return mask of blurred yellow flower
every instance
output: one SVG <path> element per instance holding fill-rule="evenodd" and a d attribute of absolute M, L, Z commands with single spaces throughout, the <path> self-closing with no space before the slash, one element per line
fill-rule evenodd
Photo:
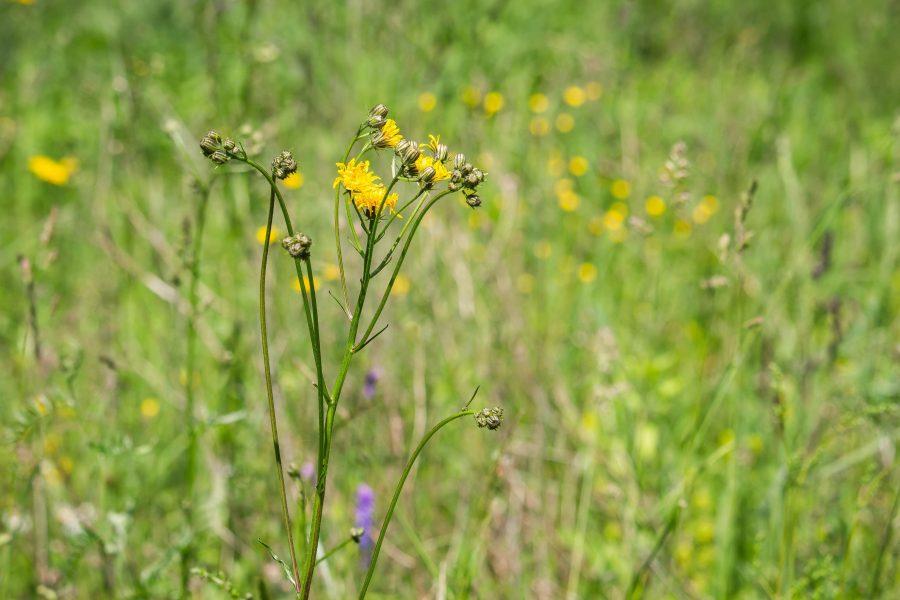
<path fill-rule="evenodd" d="M 49 400 L 44 395 L 40 395 L 35 397 L 33 401 L 35 410 L 42 416 L 45 416 L 49 414 L 51 407 Z"/>
<path fill-rule="evenodd" d="M 645 202 L 645 210 L 646 214 L 652 217 L 658 217 L 665 213 L 666 208 L 666 204 L 663 198 L 657 195 L 653 195 L 648 197 Z"/>
<path fill-rule="evenodd" d="M 602 222 L 603 228 L 609 231 L 616 231 L 622 228 L 625 217 L 624 214 L 616 210 L 611 209 L 604 213 Z"/>
<path fill-rule="evenodd" d="M 535 93 L 530 96 L 529 101 L 529 107 L 532 112 L 540 114 L 548 110 L 549 106 L 549 100 L 547 96 L 541 93 Z"/>
<path fill-rule="evenodd" d="M 47 455 L 52 456 L 56 454 L 62 442 L 62 441 L 59 435 L 55 433 L 48 433 L 44 439 L 43 444 L 44 453 Z"/>
<path fill-rule="evenodd" d="M 406 295 L 409 291 L 411 287 L 411 283 L 408 277 L 401 273 L 397 275 L 390 293 L 391 295 L 402 296 Z"/>
<path fill-rule="evenodd" d="M 30 158 L 28 164 L 28 168 L 35 176 L 43 181 L 59 186 L 65 185 L 78 166 L 78 162 L 75 158 L 68 157 L 58 161 L 43 155 L 37 155 Z"/>
<path fill-rule="evenodd" d="M 596 236 L 600 235 L 603 230 L 603 218 L 594 216 L 590 219 L 588 223 L 588 230 L 591 235 Z"/>
<path fill-rule="evenodd" d="M 603 92 L 603 88 L 601 84 L 597 82 L 589 82 L 586 86 L 586 92 L 588 99 L 593 101 L 598 100 L 602 96 Z"/>
<path fill-rule="evenodd" d="M 558 177 L 562 175 L 565 169 L 565 165 L 561 157 L 558 153 L 553 153 L 547 164 L 549 173 L 554 177 Z"/>
<path fill-rule="evenodd" d="M 701 200 L 700 205 L 704 207 L 706 211 L 710 214 L 714 214 L 718 211 L 719 207 L 719 202 L 715 195 L 705 195 Z"/>
<path fill-rule="evenodd" d="M 566 113 L 562 113 L 557 116 L 556 123 L 556 129 L 562 133 L 567 133 L 573 130 L 575 123 L 575 118 L 570 114 Z"/>
<path fill-rule="evenodd" d="M 298 293 L 301 291 L 301 286 L 300 281 L 298 277 L 294 277 L 291 285 L 293 290 Z M 314 276 L 313 279 L 313 289 L 317 292 L 320 288 L 320 282 L 318 278 Z M 303 284 L 303 289 L 308 292 L 309 290 L 309 281 L 308 277 L 304 277 Z"/>
<path fill-rule="evenodd" d="M 634 443 L 640 457 L 644 460 L 650 460 L 655 458 L 657 452 L 659 439 L 659 431 L 657 427 L 650 423 L 639 423 L 636 429 Z"/>
<path fill-rule="evenodd" d="M 331 263 L 329 263 L 324 266 L 323 271 L 323 276 L 326 281 L 332 281 L 337 280 L 340 276 L 340 270 L 338 266 Z"/>
<path fill-rule="evenodd" d="M 517 281 L 517 287 L 518 291 L 522 294 L 530 294 L 533 289 L 534 282 L 534 278 L 531 274 L 523 273 L 518 276 Z"/>
<path fill-rule="evenodd" d="M 631 194 L 631 186 L 628 181 L 621 179 L 616 179 L 612 184 L 610 188 L 610 192 L 616 199 L 623 200 L 629 198 Z"/>
<path fill-rule="evenodd" d="M 481 93 L 476 87 L 468 86 L 463 89 L 461 96 L 463 102 L 468 106 L 473 108 L 479 105 L 481 101 Z"/>
<path fill-rule="evenodd" d="M 281 230 L 277 226 L 272 226 L 269 242 L 271 244 L 280 243 L 282 236 Z M 265 244 L 267 227 L 265 226 L 260 226 L 256 232 L 256 238 L 259 244 Z"/>
<path fill-rule="evenodd" d="M 432 111 L 435 107 L 437 103 L 437 97 L 431 92 L 426 91 L 420 94 L 418 98 L 418 105 L 419 109 L 423 112 L 428 112 Z"/>
<path fill-rule="evenodd" d="M 541 259 L 545 259 L 549 257 L 552 253 L 552 247 L 549 241 L 543 240 L 536 244 L 534 252 L 536 257 Z"/>
<path fill-rule="evenodd" d="M 581 87 L 572 85 L 566 88 L 563 95 L 564 102 L 570 106 L 575 107 L 581 106 L 585 101 L 585 92 Z"/>
<path fill-rule="evenodd" d="M 560 179 L 554 183 L 554 194 L 560 195 L 573 190 L 574 184 L 573 180 L 568 178 Z"/>
<path fill-rule="evenodd" d="M 283 181 L 285 187 L 289 189 L 299 189 L 304 183 L 304 175 L 297 170 L 286 177 Z"/>
<path fill-rule="evenodd" d="M 708 210 L 703 204 L 697 204 L 692 211 L 691 216 L 694 223 L 699 224 L 703 224 L 707 222 L 712 215 Z"/>
<path fill-rule="evenodd" d="M 690 222 L 683 219 L 679 219 L 674 222 L 673 231 L 676 237 L 680 239 L 686 239 L 690 237 L 692 232 L 692 226 Z"/>
<path fill-rule="evenodd" d="M 577 270 L 577 278 L 583 283 L 589 283 L 595 280 L 597 275 L 597 268 L 591 263 L 587 262 L 580 264 Z"/>
<path fill-rule="evenodd" d="M 582 176 L 589 170 L 589 162 L 584 156 L 573 156 L 569 162 L 569 172 L 575 176 Z"/>
<path fill-rule="evenodd" d="M 142 416 L 146 419 L 151 419 L 157 416 L 160 411 L 160 404 L 158 400 L 154 398 L 146 398 L 141 401 L 139 409 Z"/>
<path fill-rule="evenodd" d="M 493 91 L 485 95 L 484 102 L 484 110 L 488 115 L 492 115 L 500 111 L 503 107 L 505 103 L 503 95 L 499 92 Z"/>
<path fill-rule="evenodd" d="M 575 192 L 570 189 L 558 194 L 558 202 L 561 209 L 567 212 L 572 212 L 576 210 L 580 203 L 580 196 Z"/>
<path fill-rule="evenodd" d="M 531 134 L 537 136 L 542 136 L 546 135 L 549 131 L 550 125 L 546 118 L 542 117 L 535 117 L 531 119 L 529 127 Z"/>
<path fill-rule="evenodd" d="M 617 201 L 610 206 L 610 210 L 620 213 L 624 217 L 622 218 L 629 216 L 629 207 L 625 202 L 621 201 Z"/>
<path fill-rule="evenodd" d="M 74 469 L 74 462 L 72 458 L 68 455 L 64 455 L 58 458 L 57 463 L 59 467 L 66 475 L 70 475 Z"/>

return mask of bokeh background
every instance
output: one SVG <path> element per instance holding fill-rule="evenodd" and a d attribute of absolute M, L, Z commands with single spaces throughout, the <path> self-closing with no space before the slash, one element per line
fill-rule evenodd
<path fill-rule="evenodd" d="M 0 4 L 0 397 L 0 598 L 172 598 L 181 595 L 183 549 L 193 548 L 192 566 L 224 572 L 235 589 L 259 598 L 288 596 L 283 573 L 257 539 L 285 557 L 261 372 L 255 288 L 266 205 L 265 182 L 238 167 L 212 168 L 196 144 L 209 127 L 258 146 L 261 161 L 290 148 L 303 175 L 285 190 L 295 223 L 312 236 L 328 369 L 333 378 L 345 325 L 326 291 L 337 292 L 330 216 L 335 163 L 370 106 L 384 101 L 408 138 L 434 134 L 490 172 L 479 211 L 452 197 L 428 216 L 390 301 L 387 330 L 355 362 L 339 414 L 322 543 L 326 549 L 346 538 L 360 490 L 371 487 L 378 522 L 413 441 L 482 386 L 476 404 L 504 407 L 507 421 L 497 433 L 456 422 L 426 451 L 401 500 L 373 586 L 372 598 L 890 598 L 900 594 L 897 533 L 900 372 L 900 206 L 899 3 L 882 1 L 623 1 L 285 2 L 246 0 L 131 2 L 33 0 Z M 270 324 L 284 459 L 301 467 L 315 456 L 313 369 L 291 266 L 278 252 L 270 269 Z M 365 558 L 352 547 L 330 559 L 317 576 L 314 598 L 354 598 Z M 186 505 L 187 387 L 196 395 L 200 459 L 192 506 Z M 186 377 L 191 265 L 200 272 L 196 374 Z M 191 260 L 200 188 L 212 190 L 200 256 Z M 188 593 L 195 598 L 228 598 L 227 592 L 192 575 Z M 310 484 L 300 480 L 289 490 L 298 507 Z"/>

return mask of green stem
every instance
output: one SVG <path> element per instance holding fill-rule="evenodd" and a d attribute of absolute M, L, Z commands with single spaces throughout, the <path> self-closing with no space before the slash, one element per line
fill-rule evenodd
<path fill-rule="evenodd" d="M 316 565 L 326 560 L 335 554 L 350 543 L 354 541 L 354 538 L 351 536 L 343 541 L 333 548 L 327 552 L 321 557 L 316 560 Z"/>
<path fill-rule="evenodd" d="M 407 237 L 399 258 L 396 264 L 390 280 L 383 294 L 380 302 L 374 314 L 370 323 L 362 337 L 362 345 L 368 339 L 377 323 L 378 319 L 383 311 L 397 276 L 407 253 L 412 240 L 418 228 L 426 214 L 435 203 L 443 197 L 451 193 L 450 191 L 445 191 L 432 199 L 419 214 L 412 225 L 411 231 Z M 377 273 L 387 263 L 383 262 L 376 270 Z M 360 346 L 355 347 L 357 350 Z"/>
<path fill-rule="evenodd" d="M 288 539 L 296 592 L 300 593 L 299 570 L 293 539 L 293 535 L 288 505 L 284 474 L 277 428 L 267 336 L 265 283 L 266 279 L 268 253 L 273 219 L 276 189 L 273 185 L 270 195 L 266 234 L 260 271 L 259 298 L 260 327 L 265 379 L 272 439 L 281 493 L 282 514 Z"/>
<path fill-rule="evenodd" d="M 394 512 L 405 482 L 416 460 L 430 439 L 443 427 L 453 421 L 462 417 L 475 414 L 473 410 L 464 410 L 448 417 L 436 424 L 421 440 L 408 460 L 395 489 L 391 502 L 382 524 L 378 538 L 374 547 L 373 552 L 359 596 L 360 600 L 364 599 L 373 575 L 383 541 Z"/>
<path fill-rule="evenodd" d="M 342 289 L 344 296 L 344 306 L 349 307 L 350 303 L 345 271 L 343 262 L 340 233 L 340 225 L 339 221 L 340 215 L 340 194 L 341 186 L 337 185 L 335 193 L 334 218 L 335 242 Z M 346 163 L 354 145 L 361 137 L 364 126 L 361 126 L 346 150 L 342 162 Z M 350 226 L 352 232 L 352 221 L 347 225 Z"/>
<path fill-rule="evenodd" d="M 189 307 L 188 328 L 186 338 L 186 355 L 185 362 L 186 384 L 186 399 L 185 408 L 188 424 L 188 440 L 186 474 L 187 497 L 186 520 L 189 526 L 193 525 L 193 520 L 198 438 L 195 411 L 195 394 L 194 385 L 196 358 L 196 351 L 198 308 L 199 303 L 198 292 L 201 248 L 210 191 L 210 185 L 202 185 L 201 196 L 195 214 L 195 225 L 189 259 L 190 284 L 188 294 Z M 190 566 L 193 555 L 193 542 L 189 542 L 181 553 L 182 569 L 182 596 L 187 598 Z"/>

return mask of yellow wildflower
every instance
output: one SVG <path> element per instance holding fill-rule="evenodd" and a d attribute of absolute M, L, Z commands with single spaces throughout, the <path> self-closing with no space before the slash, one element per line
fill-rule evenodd
<path fill-rule="evenodd" d="M 488 115 L 492 115 L 500 111 L 503 107 L 505 103 L 503 95 L 498 92 L 489 92 L 484 99 L 484 110 Z"/>
<path fill-rule="evenodd" d="M 611 209 L 604 214 L 602 223 L 604 229 L 613 232 L 622 229 L 624 221 L 626 215 L 619 211 Z"/>
<path fill-rule="evenodd" d="M 549 100 L 546 95 L 539 93 L 534 93 L 529 99 L 529 106 L 532 112 L 540 114 L 549 109 Z"/>
<path fill-rule="evenodd" d="M 628 198 L 631 194 L 631 186 L 628 181 L 621 179 L 617 179 L 612 184 L 610 188 L 611 193 L 616 199 L 623 200 Z"/>
<path fill-rule="evenodd" d="M 570 159 L 569 168 L 570 173 L 575 176 L 582 176 L 589 170 L 589 162 L 584 156 L 575 156 Z"/>
<path fill-rule="evenodd" d="M 556 129 L 562 133 L 567 133 L 573 130 L 575 123 L 574 117 L 570 114 L 566 113 L 561 113 L 556 120 Z"/>
<path fill-rule="evenodd" d="M 424 92 L 418 96 L 418 106 L 422 112 L 428 112 L 432 111 L 435 107 L 437 102 L 437 98 L 434 93 L 428 92 Z"/>
<path fill-rule="evenodd" d="M 546 118 L 542 117 L 535 117 L 530 121 L 529 129 L 532 135 L 538 136 L 542 136 L 546 135 L 549 131 L 550 127 L 549 123 Z"/>
<path fill-rule="evenodd" d="M 293 189 L 299 189 L 304 183 L 304 177 L 301 172 L 295 171 L 286 177 L 283 181 L 286 188 Z"/>
<path fill-rule="evenodd" d="M 29 158 L 28 168 L 35 176 L 43 181 L 59 186 L 65 185 L 69 180 L 71 176 L 78 166 L 78 161 L 73 158 L 65 158 L 59 161 L 43 155 L 37 155 Z"/>
<path fill-rule="evenodd" d="M 481 95 L 480 91 L 476 88 L 472 86 L 467 86 L 463 91 L 461 97 L 463 102 L 468 106 L 473 108 L 479 105 L 481 101 Z"/>
<path fill-rule="evenodd" d="M 382 211 L 386 209 L 393 212 L 396 206 L 398 195 L 397 193 L 392 193 L 385 198 L 386 188 L 380 184 L 376 184 L 369 187 L 351 194 L 356 207 L 362 211 L 368 216 L 375 215 L 384 201 Z"/>
<path fill-rule="evenodd" d="M 675 223 L 673 227 L 674 232 L 676 237 L 680 239 L 685 239 L 690 237 L 692 232 L 692 226 L 690 222 L 686 220 L 682 219 L 678 219 Z"/>
<path fill-rule="evenodd" d="M 577 275 L 578 279 L 583 283 L 589 283 L 596 279 L 597 273 L 597 268 L 592 263 L 586 262 L 578 266 Z"/>
<path fill-rule="evenodd" d="M 575 192 L 570 189 L 558 194 L 558 202 L 561 209 L 567 212 L 572 212 L 576 210 L 580 203 L 580 196 Z"/>
<path fill-rule="evenodd" d="M 140 414 L 146 419 L 151 419 L 157 416 L 160 411 L 160 404 L 158 400 L 154 398 L 144 398 L 140 404 Z"/>
<path fill-rule="evenodd" d="M 381 128 L 381 133 L 384 139 L 384 143 L 389 147 L 394 147 L 403 140 L 403 138 L 396 123 L 393 119 L 388 119 Z"/>
<path fill-rule="evenodd" d="M 338 177 L 334 180 L 333 187 L 336 188 L 340 183 L 347 190 L 351 192 L 356 192 L 363 191 L 377 184 L 380 179 L 377 175 L 369 171 L 369 161 L 357 162 L 355 158 L 346 163 L 336 163 L 338 170 Z"/>
<path fill-rule="evenodd" d="M 323 276 L 326 281 L 334 281 L 340 277 L 340 270 L 338 266 L 330 263 L 324 266 L 323 271 Z"/>
<path fill-rule="evenodd" d="M 291 284 L 294 291 L 299 293 L 301 289 L 300 279 L 295 276 Z M 318 291 L 321 285 L 319 279 L 314 276 L 313 279 L 313 289 Z M 308 277 L 304 277 L 303 285 L 303 289 L 307 291 L 310 289 Z"/>
<path fill-rule="evenodd" d="M 665 201 L 660 196 L 654 195 L 647 198 L 645 202 L 645 210 L 647 214 L 652 217 L 658 217 L 665 213 L 666 207 Z"/>
<path fill-rule="evenodd" d="M 415 165 L 419 173 L 423 172 L 426 168 L 430 167 L 434 168 L 435 172 L 434 181 L 442 181 L 450 178 L 451 174 L 443 164 L 432 157 L 423 154 L 416 160 Z"/>
<path fill-rule="evenodd" d="M 719 201 L 715 196 L 711 195 L 705 195 L 701 200 L 700 205 L 703 206 L 705 211 L 711 215 L 717 213 L 719 206 Z"/>
<path fill-rule="evenodd" d="M 398 274 L 390 293 L 391 295 L 402 296 L 406 295 L 409 291 L 411 287 L 411 283 L 408 277 L 402 274 Z"/>
<path fill-rule="evenodd" d="M 573 107 L 581 106 L 585 101 L 585 92 L 580 86 L 570 86 L 564 91 L 564 95 L 563 97 L 566 104 Z"/>
<path fill-rule="evenodd" d="M 273 226 L 271 232 L 269 243 L 274 244 L 279 243 L 282 237 L 282 233 L 277 227 Z M 266 240 L 266 236 L 267 226 L 262 226 L 257 229 L 256 235 L 257 241 L 261 244 L 265 244 Z"/>

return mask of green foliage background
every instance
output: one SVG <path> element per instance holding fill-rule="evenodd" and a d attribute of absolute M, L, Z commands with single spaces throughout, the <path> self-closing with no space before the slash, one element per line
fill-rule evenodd
<path fill-rule="evenodd" d="M 900 591 L 896 535 L 900 474 L 894 452 L 900 430 L 900 275 L 898 271 L 900 150 L 899 4 L 883 1 L 481 2 L 131 2 L 35 0 L 0 4 L 0 305 L 0 598 L 177 597 L 180 547 L 194 543 L 199 567 L 224 570 L 239 590 L 284 596 L 284 579 L 257 539 L 285 555 L 268 437 L 254 294 L 267 189 L 258 177 L 204 163 L 195 142 L 210 127 L 234 136 L 245 123 L 264 133 L 263 161 L 286 147 L 299 159 L 306 184 L 286 193 L 297 224 L 314 238 L 314 268 L 334 263 L 329 224 L 334 163 L 371 104 L 385 102 L 405 134 L 422 140 L 430 132 L 481 162 L 490 173 L 478 214 L 454 198 L 435 211 L 404 266 L 410 292 L 393 298 L 384 335 L 366 349 L 350 377 L 335 447 L 323 541 L 326 548 L 341 541 L 352 524 L 355 487 L 365 482 L 376 489 L 379 519 L 410 445 L 430 424 L 459 407 L 480 383 L 479 404 L 504 406 L 508 418 L 496 436 L 463 424 L 443 432 L 424 456 L 391 530 L 372 598 L 774 598 L 895 597 Z M 312 366 L 288 262 L 277 254 L 271 272 L 273 346 L 285 459 L 301 464 L 315 455 Z M 200 498 L 193 522 L 184 522 L 186 262 L 197 198 L 194 181 L 214 181 L 201 262 L 202 323 L 196 391 L 202 420 Z M 360 580 L 359 557 L 348 550 L 319 572 L 315 597 L 351 598 Z M 759 185 L 745 226 L 756 234 L 741 260 L 720 260 L 720 238 L 734 229 L 733 211 L 754 179 Z M 687 144 L 689 201 L 679 210 L 658 172 L 679 140 Z M 610 185 L 629 181 L 628 212 L 653 228 L 627 222 L 628 238 L 620 241 L 597 225 L 615 201 Z M 80 167 L 66 186 L 51 186 L 28 173 L 30 156 L 77 157 Z M 322 279 L 326 360 L 336 364 L 344 325 Z M 20 255 L 32 262 L 41 357 L 37 358 Z M 602 84 L 603 97 L 574 108 L 562 102 L 566 87 Z M 534 136 L 529 97 L 547 94 L 549 134 Z M 462 100 L 466 94 L 501 92 L 505 106 L 493 116 Z M 719 209 L 706 223 L 692 223 L 692 210 L 705 194 L 717 197 Z M 555 189 L 567 177 L 581 201 L 574 211 L 561 210 Z M 361 396 L 367 368 L 383 372 L 374 400 Z M 647 196 L 662 195 L 670 209 L 656 219 L 643 212 Z M 583 177 L 564 173 L 573 155 L 590 161 Z M 222 593 L 195 579 L 192 595 L 212 599 Z M 155 418 L 142 417 L 140 403 L 152 397 L 162 406 Z M 563 111 L 576 121 L 568 134 L 552 127 Z M 418 109 L 423 91 L 437 96 L 434 111 Z M 701 286 L 715 276 L 728 279 L 722 287 Z M 53 236 L 41 238 L 55 210 Z"/>

